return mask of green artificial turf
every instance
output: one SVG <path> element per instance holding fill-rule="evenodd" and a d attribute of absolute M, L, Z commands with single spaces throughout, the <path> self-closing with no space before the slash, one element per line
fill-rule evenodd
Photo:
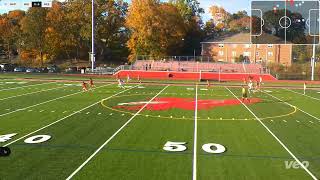
<path fill-rule="evenodd" d="M 163 85 L 149 84 L 126 84 L 126 89 L 121 89 L 115 83 L 107 82 L 97 84 L 96 88 L 87 92 L 83 92 L 79 83 L 58 82 L 50 83 L 42 81 L 26 81 L 0 76 L 0 135 L 18 133 L 9 140 L 0 143 L 0 147 L 8 145 L 12 152 L 9 157 L 0 157 L 0 179 L 65 179 L 72 176 L 73 179 L 141 180 L 166 179 L 193 179 L 193 175 L 200 180 L 223 179 L 298 179 L 311 179 L 311 175 L 301 168 L 287 168 L 284 163 L 297 160 L 309 162 L 308 170 L 316 177 L 320 179 L 320 146 L 318 142 L 320 138 L 320 93 L 316 90 L 308 90 L 306 97 L 300 89 L 272 88 L 250 95 L 251 98 L 260 98 L 260 103 L 242 105 L 235 97 L 241 98 L 241 88 L 220 86 L 213 86 L 208 89 L 204 86 L 182 86 L 178 84 Z M 186 100 L 186 103 L 175 104 L 175 108 L 153 109 L 153 104 L 145 105 L 154 98 L 154 102 L 158 102 L 160 98 Z M 208 102 L 217 102 L 233 99 L 238 104 L 219 106 L 195 110 L 194 105 L 197 96 L 198 108 Z M 186 150 L 181 152 L 170 152 L 162 149 L 168 141 L 175 142 L 185 142 Z M 227 150 L 220 154 L 212 154 L 203 150 L 202 146 L 209 143 L 222 144 Z M 36 135 L 50 135 L 50 140 L 37 144 L 26 144 L 24 140 Z M 121 103 L 133 103 L 138 103 L 134 109 L 130 109 L 125 105 L 120 109 Z M 196 155 L 194 151 L 195 134 L 196 136 Z"/>

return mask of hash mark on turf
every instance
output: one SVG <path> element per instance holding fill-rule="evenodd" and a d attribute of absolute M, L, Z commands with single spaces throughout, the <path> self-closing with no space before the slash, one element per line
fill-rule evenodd
<path fill-rule="evenodd" d="M 288 122 L 285 120 L 283 120 L 283 122 Z"/>
<path fill-rule="evenodd" d="M 62 112 L 64 113 L 68 112 L 66 111 Z"/>
<path fill-rule="evenodd" d="M 300 123 L 300 121 L 296 120 L 297 123 Z"/>
<path fill-rule="evenodd" d="M 313 121 L 309 121 L 311 123 L 315 123 Z"/>
<path fill-rule="evenodd" d="M 101 115 L 103 113 L 98 113 L 98 115 Z"/>
<path fill-rule="evenodd" d="M 54 113 L 56 111 L 54 110 L 50 112 Z"/>
<path fill-rule="evenodd" d="M 44 111 L 45 110 L 41 110 L 39 111 L 40 113 Z"/>
<path fill-rule="evenodd" d="M 112 113 L 108 114 L 111 116 L 114 114 Z"/>
<path fill-rule="evenodd" d="M 91 113 L 89 112 L 85 113 L 87 114 Z"/>
<path fill-rule="evenodd" d="M 34 111 L 31 109 L 29 110 L 27 111 L 29 112 Z"/>

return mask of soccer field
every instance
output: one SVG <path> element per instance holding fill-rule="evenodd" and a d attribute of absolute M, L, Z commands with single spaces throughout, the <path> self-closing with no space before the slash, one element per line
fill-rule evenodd
<path fill-rule="evenodd" d="M 188 179 L 192 180 L 229 179 L 298 179 L 320 179 L 320 90 L 308 90 L 306 96 L 301 89 L 275 88 L 266 88 L 251 95 L 251 101 L 243 103 L 241 99 L 241 87 L 227 87 L 222 84 L 208 87 L 196 83 L 192 84 L 126 84 L 124 89 L 118 87 L 116 83 L 99 82 L 94 89 L 83 93 L 79 82 L 67 82 L 32 81 L 12 79 L 0 79 L 0 145 L 11 148 L 11 155 L 0 158 L 0 179 L 77 179 L 140 180 Z"/>

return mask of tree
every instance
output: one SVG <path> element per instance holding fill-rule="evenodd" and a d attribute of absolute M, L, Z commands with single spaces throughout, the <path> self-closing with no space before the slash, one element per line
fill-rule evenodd
<path fill-rule="evenodd" d="M 249 32 L 250 30 L 250 19 L 251 21 L 250 17 L 246 16 L 248 17 L 244 17 L 230 21 L 229 26 L 230 30 L 236 32 Z"/>
<path fill-rule="evenodd" d="M 23 36 L 22 45 L 23 50 L 32 51 L 32 52 L 36 52 L 36 57 L 33 57 L 38 61 L 41 66 L 43 65 L 44 55 L 48 49 L 49 48 L 46 43 L 45 38 L 47 27 L 47 23 L 46 18 L 48 11 L 48 9 L 44 8 L 30 8 L 30 9 L 26 14 L 26 16 L 22 19 L 21 23 L 21 27 Z"/>
<path fill-rule="evenodd" d="M 196 0 L 170 0 L 169 3 L 175 6 L 178 10 L 184 21 L 184 23 L 186 28 L 186 32 L 184 37 L 183 46 L 180 52 L 181 54 L 186 55 L 193 55 L 194 51 L 194 50 L 199 53 L 201 51 L 200 44 L 204 37 L 204 33 L 202 29 L 203 25 L 202 18 L 201 20 L 201 16 L 204 12 L 204 9 L 200 7 L 200 3 Z M 179 53 L 179 51 L 176 52 Z"/>
<path fill-rule="evenodd" d="M 130 50 L 130 54 L 129 59 L 132 60 L 138 55 L 150 55 L 155 57 L 169 55 L 173 53 L 177 47 L 181 47 L 183 38 L 185 34 L 185 28 L 183 19 L 179 13 L 176 7 L 170 4 L 166 3 L 161 3 L 155 0 L 133 0 L 131 5 L 129 9 L 128 15 L 126 20 L 126 24 L 130 31 L 130 38 L 127 44 Z"/>
<path fill-rule="evenodd" d="M 25 15 L 24 11 L 16 10 L 15 11 L 11 11 L 7 14 L 5 14 L 2 16 L 0 16 L 0 39 L 2 42 L 2 47 L 4 47 L 4 49 L 9 60 L 12 53 L 13 52 L 17 52 L 19 47 L 19 38 L 21 37 L 20 26 L 19 24 L 21 20 Z"/>

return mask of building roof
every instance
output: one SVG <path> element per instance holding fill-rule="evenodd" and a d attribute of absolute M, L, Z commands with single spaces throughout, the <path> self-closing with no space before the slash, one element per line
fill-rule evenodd
<path fill-rule="evenodd" d="M 250 33 L 238 33 L 236 34 L 227 34 L 223 36 L 212 38 L 207 40 L 203 42 L 200 43 L 203 44 L 209 43 L 218 44 L 253 44 L 285 44 L 284 40 L 281 39 L 281 38 L 265 33 L 261 33 L 263 34 L 256 39 L 251 39 Z M 288 43 L 286 44 L 290 44 L 292 43 Z M 251 37 L 254 38 L 256 37 Z M 268 42 L 270 43 L 265 43 Z"/>
<path fill-rule="evenodd" d="M 227 34 L 223 36 L 217 37 L 213 39 L 209 39 L 200 43 L 232 43 L 236 44 L 243 43 L 251 43 L 250 34 L 251 33 L 238 33 L 236 34 Z"/>

